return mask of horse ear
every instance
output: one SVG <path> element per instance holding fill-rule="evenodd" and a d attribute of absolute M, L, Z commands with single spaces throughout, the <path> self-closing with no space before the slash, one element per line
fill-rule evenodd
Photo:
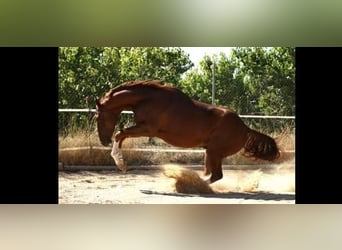
<path fill-rule="evenodd" d="M 97 100 L 95 101 L 96 105 L 96 110 L 99 111 L 101 109 L 102 105 L 100 102 L 100 100 Z"/>

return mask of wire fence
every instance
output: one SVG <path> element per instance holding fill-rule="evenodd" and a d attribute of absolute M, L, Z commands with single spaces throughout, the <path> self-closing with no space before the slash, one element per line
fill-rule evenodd
<path fill-rule="evenodd" d="M 96 110 L 94 109 L 59 109 L 59 137 L 73 136 L 75 134 L 82 134 L 84 137 L 83 145 L 91 147 L 94 146 L 98 146 L 98 144 L 93 142 L 90 137 L 97 135 L 96 124 L 94 117 Z M 245 123 L 248 126 L 259 131 L 274 135 L 286 130 L 294 134 L 295 132 L 295 116 L 277 116 L 255 115 L 239 115 Z M 122 111 L 118 125 L 117 130 L 130 126 L 135 123 L 133 119 L 134 115 L 132 111 Z M 152 139 L 148 139 L 151 144 L 155 143 Z M 84 145 L 85 141 L 87 145 Z"/>
<path fill-rule="evenodd" d="M 110 155 L 111 147 L 106 147 L 102 146 L 99 140 L 94 117 L 95 109 L 59 109 L 59 161 L 61 170 L 76 170 L 73 168 L 65 168 L 65 166 L 94 166 L 94 169 L 99 170 L 113 169 L 113 160 Z M 158 138 L 143 138 L 127 138 L 124 143 L 122 148 L 125 160 L 129 166 L 139 166 L 169 163 L 177 163 L 189 165 L 204 165 L 203 153 L 206 151 L 202 148 L 192 148 L 188 149 L 175 147 Z M 281 135 L 284 130 L 289 134 L 283 142 L 282 155 L 280 162 L 289 160 L 293 158 L 295 150 L 294 142 L 295 126 L 295 116 L 275 116 L 241 115 L 241 117 L 247 126 L 263 132 L 268 131 L 267 133 L 272 136 Z M 223 159 L 223 165 L 246 165 L 264 164 L 245 158 L 239 154 Z M 121 115 L 117 130 L 134 124 L 133 117 L 133 113 L 129 111 L 123 111 Z M 107 169 L 101 166 L 109 166 Z"/>

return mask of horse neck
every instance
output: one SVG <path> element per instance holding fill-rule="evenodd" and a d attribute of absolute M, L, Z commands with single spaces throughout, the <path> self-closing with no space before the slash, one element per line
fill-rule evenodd
<path fill-rule="evenodd" d="M 114 90 L 116 91 L 111 91 L 107 101 L 105 105 L 107 110 L 116 110 L 121 112 L 123 110 L 131 110 L 133 106 L 140 102 L 142 100 L 146 99 L 146 96 L 143 91 L 137 91 L 137 89 L 132 90 L 134 89 L 127 87 L 123 86 L 121 87 Z"/>

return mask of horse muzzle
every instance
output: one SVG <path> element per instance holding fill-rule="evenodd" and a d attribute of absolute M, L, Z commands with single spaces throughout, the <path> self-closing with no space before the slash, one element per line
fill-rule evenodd
<path fill-rule="evenodd" d="M 111 139 L 101 139 L 100 141 L 103 146 L 108 146 L 112 143 Z"/>

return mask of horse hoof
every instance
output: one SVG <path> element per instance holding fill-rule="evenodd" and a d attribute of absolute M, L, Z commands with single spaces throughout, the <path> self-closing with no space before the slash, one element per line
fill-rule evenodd
<path fill-rule="evenodd" d="M 123 161 L 118 163 L 117 162 L 117 167 L 124 173 L 128 172 L 127 171 L 127 166 Z"/>
<path fill-rule="evenodd" d="M 116 165 L 121 171 L 126 172 L 126 165 L 123 159 L 123 157 L 121 153 L 120 152 L 116 152 L 111 154 L 112 158 L 113 158 Z"/>
<path fill-rule="evenodd" d="M 127 171 L 127 167 L 125 163 L 122 158 L 116 159 L 118 158 L 114 158 L 115 163 L 116 165 L 122 172 L 126 173 Z"/>
<path fill-rule="evenodd" d="M 123 159 L 122 153 L 121 150 L 113 150 L 111 153 L 111 155 L 116 165 L 121 171 L 126 172 L 127 168 L 126 170 L 126 165 Z"/>

